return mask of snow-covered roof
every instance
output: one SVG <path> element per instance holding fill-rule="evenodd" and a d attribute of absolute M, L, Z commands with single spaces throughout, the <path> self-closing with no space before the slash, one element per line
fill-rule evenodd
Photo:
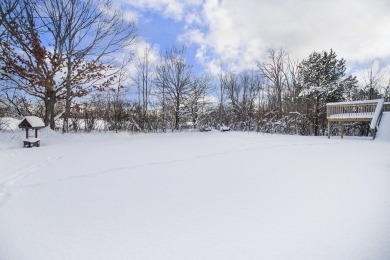
<path fill-rule="evenodd" d="M 27 116 L 23 118 L 19 124 L 19 128 L 41 128 L 45 127 L 45 125 L 43 121 L 38 117 L 34 116 Z"/>

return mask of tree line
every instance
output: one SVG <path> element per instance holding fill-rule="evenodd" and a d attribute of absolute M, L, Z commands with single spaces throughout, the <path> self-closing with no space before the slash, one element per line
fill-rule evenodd
<path fill-rule="evenodd" d="M 186 48 L 182 46 L 173 46 L 165 50 L 156 62 L 151 59 L 150 49 L 146 47 L 136 58 L 129 47 L 135 43 L 136 31 L 134 22 L 127 22 L 119 11 L 112 11 L 111 1 L 73 0 L 53 0 L 43 1 L 5 0 L 0 5 L 0 46 L 1 50 L 0 63 L 0 116 L 15 116 L 36 115 L 44 118 L 45 124 L 62 131 L 88 131 L 99 129 L 111 131 L 164 132 L 170 130 L 197 129 L 201 130 L 210 127 L 228 126 L 234 130 L 307 135 L 324 135 L 326 131 L 326 103 L 330 102 L 384 98 L 389 99 L 390 84 L 382 84 L 383 70 L 372 66 L 367 71 L 364 82 L 359 82 L 355 76 L 347 75 L 345 59 L 339 58 L 334 50 L 314 51 L 301 61 L 291 59 L 284 49 L 269 49 L 266 56 L 255 61 L 256 69 L 235 72 L 225 69 L 222 63 L 219 75 L 195 74 L 192 66 L 186 59 Z M 368 125 L 364 123 L 350 123 L 347 129 L 353 134 L 368 135 Z M 134 71 L 129 71 L 129 63 L 134 67 Z"/>

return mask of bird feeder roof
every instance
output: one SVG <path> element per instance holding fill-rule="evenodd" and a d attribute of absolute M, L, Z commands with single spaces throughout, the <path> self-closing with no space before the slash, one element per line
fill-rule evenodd
<path fill-rule="evenodd" d="M 45 125 L 43 121 L 38 117 L 34 116 L 25 116 L 21 121 L 18 126 L 19 128 L 23 128 L 38 129 L 45 127 Z"/>

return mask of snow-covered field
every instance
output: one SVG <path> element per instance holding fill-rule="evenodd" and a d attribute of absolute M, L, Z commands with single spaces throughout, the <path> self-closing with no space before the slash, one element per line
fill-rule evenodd
<path fill-rule="evenodd" d="M 41 148 L 21 149 L 24 133 L 18 130 L 13 132 L 0 132 L 0 260 L 103 259 L 390 259 L 390 142 L 360 138 L 342 140 L 338 138 L 286 136 L 236 132 L 181 133 L 137 135 L 119 134 L 74 134 L 64 135 L 46 130 L 41 133 Z"/>

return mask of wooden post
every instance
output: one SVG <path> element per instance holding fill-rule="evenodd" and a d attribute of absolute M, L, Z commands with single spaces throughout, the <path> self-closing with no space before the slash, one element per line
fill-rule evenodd
<path fill-rule="evenodd" d="M 26 138 L 27 140 L 29 136 L 28 135 L 28 128 L 26 128 Z"/>
<path fill-rule="evenodd" d="M 341 138 L 343 138 L 344 134 L 344 123 L 345 122 L 341 121 Z"/>
<path fill-rule="evenodd" d="M 35 129 L 35 138 L 38 138 L 38 129 Z"/>
<path fill-rule="evenodd" d="M 331 126 L 330 128 L 331 124 L 330 126 L 330 121 L 328 121 L 328 139 L 330 139 L 331 134 L 330 130 Z"/>

